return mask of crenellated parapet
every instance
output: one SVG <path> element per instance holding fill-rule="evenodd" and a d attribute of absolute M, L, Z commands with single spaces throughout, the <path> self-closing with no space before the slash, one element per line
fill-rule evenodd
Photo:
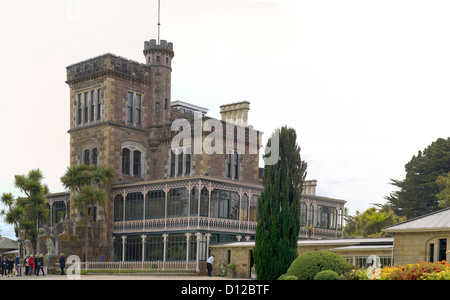
<path fill-rule="evenodd" d="M 67 79 L 66 83 L 70 85 L 108 75 L 128 79 L 133 81 L 137 81 L 142 83 L 149 84 L 150 80 L 150 70 L 148 65 L 131 60 L 109 53 L 77 63 L 71 65 L 66 68 L 67 72 Z"/>

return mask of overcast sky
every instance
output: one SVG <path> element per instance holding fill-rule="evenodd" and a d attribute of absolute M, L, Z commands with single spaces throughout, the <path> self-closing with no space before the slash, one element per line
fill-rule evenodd
<path fill-rule="evenodd" d="M 296 130 L 302 157 L 308 164 L 308 179 L 318 179 L 317 195 L 346 200 L 350 213 L 367 209 L 374 203 L 386 203 L 384 197 L 394 190 L 389 178 L 404 179 L 404 166 L 418 150 L 422 150 L 438 138 L 449 137 L 450 59 L 450 1 L 422 0 L 307 0 L 161 0 L 161 38 L 174 43 L 175 56 L 172 65 L 172 100 L 181 100 L 209 108 L 209 116 L 219 118 L 219 105 L 245 100 L 250 101 L 249 123 L 263 132 L 265 140 L 277 128 L 286 125 Z M 143 48 L 145 40 L 157 38 L 157 0 L 40 0 L 3 1 L 0 10 L 0 88 L 1 92 L 0 129 L 0 193 L 11 192 L 17 197 L 21 194 L 14 187 L 14 174 L 26 174 L 30 169 L 41 168 L 52 193 L 64 191 L 59 181 L 69 164 L 69 88 L 65 83 L 67 65 L 109 52 L 144 63 Z M 1 235 L 14 238 L 13 230 L 0 219 Z"/>

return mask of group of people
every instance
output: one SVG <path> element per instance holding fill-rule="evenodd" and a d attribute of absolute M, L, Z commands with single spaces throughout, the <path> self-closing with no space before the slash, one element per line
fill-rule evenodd
<path fill-rule="evenodd" d="M 45 276 L 44 270 L 43 267 L 44 263 L 44 259 L 43 254 L 38 255 L 37 254 L 35 258 L 33 254 L 32 253 L 29 257 L 28 254 L 24 259 L 23 263 L 25 267 L 24 277 L 25 276 L 31 276 L 33 275 L 37 277 L 42 269 L 42 275 Z"/>
<path fill-rule="evenodd" d="M 19 275 L 28 276 L 39 276 L 39 274 L 42 270 L 42 275 L 45 276 L 44 269 L 44 258 L 43 254 L 36 255 L 37 256 L 32 255 L 26 255 L 22 263 L 20 258 L 17 254 L 14 260 L 12 257 L 0 257 L 0 269 L 2 277 L 6 275 L 7 277 L 14 276 L 21 276 Z M 59 260 L 61 271 L 61 275 L 65 275 L 64 271 L 65 265 L 65 258 L 63 253 L 61 253 Z M 25 269 L 21 269 L 22 266 Z"/>
<path fill-rule="evenodd" d="M 0 263 L 0 267 L 1 275 L 2 277 L 6 275 L 7 277 L 14 276 L 14 266 L 20 264 L 20 258 L 19 260 L 17 255 L 15 261 L 11 256 L 7 258 L 6 256 L 2 258 L 1 259 Z"/>

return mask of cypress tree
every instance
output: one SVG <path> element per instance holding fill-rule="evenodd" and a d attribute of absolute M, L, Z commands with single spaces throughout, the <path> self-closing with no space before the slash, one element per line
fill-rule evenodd
<path fill-rule="evenodd" d="M 296 141 L 296 131 L 291 128 L 283 127 L 276 131 L 268 141 L 267 148 L 273 147 L 274 138 L 279 137 L 279 159 L 277 163 L 272 165 L 264 165 L 263 183 L 264 189 L 258 201 L 258 223 L 256 231 L 254 255 L 255 263 L 258 279 L 265 280 L 273 280 L 284 274 L 297 256 L 297 244 L 300 227 L 300 198 L 303 184 L 306 174 L 307 163 L 301 160 L 300 149 Z"/>

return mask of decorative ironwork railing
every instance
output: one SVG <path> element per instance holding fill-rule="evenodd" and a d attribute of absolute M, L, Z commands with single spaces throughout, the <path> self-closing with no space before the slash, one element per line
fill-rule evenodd
<path fill-rule="evenodd" d="M 257 222 L 243 221 L 224 219 L 201 217 L 181 217 L 177 218 L 157 219 L 122 221 L 113 222 L 113 233 L 125 233 L 148 232 L 182 230 L 205 230 L 225 232 L 247 233 L 254 234 L 256 230 Z"/>
<path fill-rule="evenodd" d="M 158 271 L 162 270 L 167 271 L 197 271 L 198 267 L 197 262 L 193 261 L 126 261 L 116 262 L 104 261 L 102 262 L 96 261 L 94 262 L 80 262 L 80 270 L 95 271 L 103 271 L 108 270 L 116 272 L 124 272 L 132 270 L 151 271 Z M 66 265 L 67 268 L 71 265 Z"/>

